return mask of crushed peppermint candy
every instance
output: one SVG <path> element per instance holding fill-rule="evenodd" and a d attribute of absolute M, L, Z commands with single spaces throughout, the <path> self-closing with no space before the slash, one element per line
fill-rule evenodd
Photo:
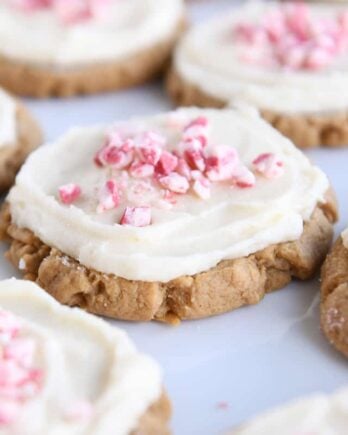
<path fill-rule="evenodd" d="M 108 13 L 111 3 L 116 0 L 7 0 L 10 5 L 26 13 L 33 12 L 44 9 L 51 9 L 57 16 L 62 23 L 66 25 L 70 25 L 92 19 L 103 19 L 107 18 Z"/>
<path fill-rule="evenodd" d="M 264 153 L 260 155 L 252 162 L 254 167 L 257 172 L 263 175 L 267 178 L 271 179 L 280 177 L 284 172 L 284 166 L 283 162 L 272 153 Z"/>
<path fill-rule="evenodd" d="M 113 180 L 108 180 L 102 188 L 99 193 L 99 203 L 97 207 L 97 213 L 102 213 L 106 211 L 111 210 L 118 207 L 120 203 L 120 196 L 119 189 L 116 182 Z"/>
<path fill-rule="evenodd" d="M 182 193 L 180 194 L 186 193 L 189 189 L 190 185 L 188 180 L 183 176 L 175 172 L 173 172 L 168 175 L 163 177 L 160 177 L 159 180 L 160 184 L 166 189 L 174 193 Z"/>
<path fill-rule="evenodd" d="M 34 363 L 36 348 L 36 343 L 32 338 L 23 336 L 23 325 L 20 319 L 11 313 L 6 311 L 0 310 L 0 346 L 1 350 L 0 361 L 0 427 L 11 425 L 17 420 L 25 404 L 39 393 L 42 387 L 43 375 L 43 371 L 37 368 Z"/>
<path fill-rule="evenodd" d="M 241 44 L 240 51 L 240 58 L 247 63 L 258 64 L 269 68 L 276 67 L 292 70 L 320 70 L 332 64 L 336 57 L 348 50 L 348 11 L 342 11 L 334 17 L 318 17 L 311 13 L 310 7 L 301 2 L 294 2 L 268 10 L 258 23 L 243 21 L 234 26 L 233 31 L 234 40 Z"/>
<path fill-rule="evenodd" d="M 120 222 L 121 225 L 128 225 L 136 227 L 143 227 L 147 226 L 151 224 L 151 208 L 146 206 L 141 207 L 126 207 Z"/>
<path fill-rule="evenodd" d="M 58 191 L 60 200 L 63 204 L 70 205 L 73 203 L 80 197 L 81 193 L 81 189 L 78 185 L 73 183 L 70 183 L 59 187 Z"/>
<path fill-rule="evenodd" d="M 115 128 L 107 134 L 104 144 L 95 154 L 94 161 L 97 168 L 104 168 L 108 178 L 98 190 L 96 209 L 98 214 L 118 209 L 116 220 L 122 225 L 141 227 L 152 225 L 152 207 L 164 210 L 171 210 L 177 203 L 180 196 L 187 194 L 193 195 L 199 200 L 209 200 L 212 195 L 212 189 L 215 184 L 221 184 L 227 187 L 245 189 L 254 187 L 257 181 L 256 175 L 262 176 L 268 179 L 277 178 L 284 173 L 284 164 L 274 153 L 264 153 L 257 156 L 248 167 L 241 161 L 236 149 L 226 145 L 214 145 L 209 138 L 210 123 L 206 116 L 198 116 L 175 128 L 179 134 L 176 147 L 171 147 L 166 137 L 159 131 Z M 60 201 L 64 204 L 71 204 L 79 198 L 81 190 L 77 184 L 68 184 L 59 188 Z"/>

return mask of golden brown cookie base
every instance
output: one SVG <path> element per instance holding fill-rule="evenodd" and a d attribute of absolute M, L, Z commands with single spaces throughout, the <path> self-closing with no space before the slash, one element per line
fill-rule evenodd
<path fill-rule="evenodd" d="M 348 358 L 348 251 L 343 244 L 343 239 L 340 237 L 335 243 L 323 266 L 322 271 L 321 300 L 321 325 L 324 332 L 331 343 Z"/>
<path fill-rule="evenodd" d="M 80 94 L 90 94 L 114 90 L 118 90 L 141 84 L 157 76 L 164 68 L 169 58 L 174 45 L 185 27 L 185 22 L 183 18 L 170 38 L 120 61 L 114 62 L 89 65 L 63 70 L 17 62 L 0 56 L 0 85 L 18 95 L 42 98 L 53 96 L 62 97 L 68 97 Z"/>
<path fill-rule="evenodd" d="M 165 393 L 164 393 L 158 401 L 151 406 L 141 418 L 139 422 L 138 426 L 132 433 L 132 435 L 169 435 L 170 431 L 168 427 L 168 423 L 171 415 L 171 406 L 168 398 Z"/>
<path fill-rule="evenodd" d="M 42 138 L 41 131 L 38 125 L 24 106 L 18 104 L 17 109 L 17 143 L 6 146 L 0 148 L 0 193 L 2 193 L 10 187 L 13 183 L 16 175 L 21 166 L 31 151 L 40 145 Z"/>
<path fill-rule="evenodd" d="M 10 247 L 6 255 L 15 267 L 25 264 L 23 274 L 25 279 L 33 280 L 64 305 L 79 306 L 91 312 L 115 318 L 137 321 L 148 321 L 154 319 L 174 323 L 182 319 L 192 319 L 206 317 L 229 311 L 244 305 L 257 303 L 269 292 L 283 287 L 290 282 L 292 278 L 307 279 L 313 276 L 328 252 L 332 239 L 332 223 L 337 219 L 337 210 L 334 196 L 330 193 L 326 204 L 317 206 L 310 220 L 305 223 L 302 237 L 297 241 L 273 245 L 247 257 L 222 261 L 210 270 L 191 276 L 182 276 L 167 283 L 132 281 L 112 275 L 107 275 L 85 267 L 56 249 L 46 245 L 27 229 L 22 229 L 11 223 L 10 211 L 7 204 L 3 209 L 0 221 L 0 237 L 10 240 Z"/>
<path fill-rule="evenodd" d="M 346 147 L 348 144 L 348 112 L 338 112 L 322 115 L 295 115 L 277 113 L 263 109 L 261 112 L 262 117 L 299 147 L 307 149 L 321 146 L 330 147 Z M 172 70 L 168 73 L 166 84 L 167 90 L 170 96 L 175 103 L 180 106 L 214 107 L 219 108 L 226 106 L 229 102 L 218 99 L 207 94 L 196 86 L 187 82 L 179 76 L 180 75 Z"/>

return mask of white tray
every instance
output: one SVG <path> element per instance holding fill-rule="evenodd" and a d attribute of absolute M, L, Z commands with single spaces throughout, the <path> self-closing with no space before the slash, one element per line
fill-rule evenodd
<path fill-rule="evenodd" d="M 146 324 L 132 324 L 124 322 L 113 322 L 128 331 L 141 350 L 154 356 L 162 365 L 165 375 L 165 383 L 174 406 L 173 429 L 177 435 L 205 435 L 218 434 L 259 412 L 293 398 L 316 391 L 331 391 L 348 382 L 347 361 L 331 348 L 319 330 L 319 277 L 307 283 L 294 282 L 283 290 L 267 296 L 260 304 L 206 320 L 186 322 L 176 328 L 156 323 Z M 123 92 L 99 96 L 60 101 L 29 101 L 29 105 L 43 125 L 48 140 L 52 140 L 71 126 L 112 121 L 138 115 L 155 113 L 172 108 L 160 84 L 155 84 Z M 328 174 L 336 190 L 341 206 L 341 219 L 336 228 L 338 233 L 348 221 L 348 190 L 347 175 L 348 150 L 315 150 L 307 154 Z M 215 0 L 210 2 L 198 1 L 191 8 L 195 19 L 201 19 L 229 6 L 233 1 Z M 20 275 L 0 257 L 0 279 Z M 4 246 L 0 246 L 0 254 L 4 251 Z"/>

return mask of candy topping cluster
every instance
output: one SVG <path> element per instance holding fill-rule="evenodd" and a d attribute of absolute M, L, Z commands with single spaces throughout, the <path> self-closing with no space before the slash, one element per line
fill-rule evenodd
<path fill-rule="evenodd" d="M 281 176 L 284 170 L 283 163 L 272 153 L 257 155 L 250 169 L 241 162 L 236 149 L 223 145 L 215 146 L 209 142 L 208 134 L 210 126 L 207 117 L 200 116 L 183 124 L 180 128 L 178 143 L 172 151 L 168 148 L 167 138 L 158 132 L 148 130 L 126 135 L 121 129 L 114 129 L 108 136 L 104 145 L 95 155 L 94 162 L 97 167 L 111 172 L 111 176 L 99 190 L 97 212 L 101 213 L 123 206 L 124 210 L 119 224 L 141 227 L 152 224 L 151 205 L 145 199 L 147 195 L 156 197 L 155 207 L 169 210 L 176 204 L 178 196 L 188 194 L 193 195 L 202 200 L 211 198 L 213 183 L 224 183 L 226 187 L 251 188 L 256 184 L 256 173 L 270 179 Z M 67 184 L 59 188 L 60 202 L 68 205 L 74 203 L 82 194 L 82 188 L 76 184 Z"/>
<path fill-rule="evenodd" d="M 11 5 L 25 12 L 31 12 L 39 10 L 48 9 L 53 10 L 64 24 L 72 24 L 88 20 L 93 18 L 102 19 L 106 17 L 108 12 L 108 8 L 111 2 L 116 0 L 7 0 Z"/>
<path fill-rule="evenodd" d="M 35 362 L 35 355 L 39 349 L 35 340 L 29 337 L 20 319 L 11 313 L 0 309 L 0 422 L 0 432 L 2 427 L 15 424 L 19 419 L 21 412 L 27 403 L 35 399 L 43 389 L 44 374 L 43 370 L 38 368 Z M 63 418 L 68 421 L 74 422 L 79 421 L 84 421 L 90 419 L 93 413 L 92 405 L 89 401 L 83 400 L 78 400 L 69 403 L 66 409 L 63 409 Z"/>
<path fill-rule="evenodd" d="M 266 13 L 259 23 L 241 22 L 236 25 L 233 30 L 233 38 L 241 44 L 241 57 L 245 62 L 262 65 L 266 67 L 279 67 L 291 70 L 320 70 L 332 64 L 336 57 L 346 51 L 348 47 L 348 11 L 339 13 L 336 17 L 317 17 L 311 14 L 310 7 L 300 2 L 283 5 Z"/>
<path fill-rule="evenodd" d="M 0 312 L 0 346 L 1 350 L 0 365 L 0 426 L 11 424 L 15 421 L 25 403 L 36 396 L 40 392 L 43 376 L 42 371 L 34 366 L 34 356 L 36 349 L 36 344 L 33 339 L 26 337 L 22 333 L 22 325 L 20 320 L 12 314 L 2 310 Z"/>

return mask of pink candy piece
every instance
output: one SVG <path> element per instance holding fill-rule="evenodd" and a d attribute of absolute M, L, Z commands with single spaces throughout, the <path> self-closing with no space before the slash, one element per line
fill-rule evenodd
<path fill-rule="evenodd" d="M 69 183 L 60 187 L 58 191 L 60 200 L 63 204 L 69 205 L 73 203 L 80 197 L 81 193 L 81 189 L 78 185 L 73 183 Z"/>
<path fill-rule="evenodd" d="M 150 177 L 154 174 L 155 170 L 154 166 L 150 164 L 135 161 L 130 167 L 129 170 L 131 176 L 135 178 L 143 178 Z"/>
<path fill-rule="evenodd" d="M 64 24 L 73 24 L 91 18 L 91 12 L 87 0 L 54 0 L 53 7 L 55 11 Z"/>
<path fill-rule="evenodd" d="M 10 359 L 14 360 L 22 367 L 29 367 L 33 362 L 34 353 L 35 349 L 35 342 L 32 340 L 23 338 L 19 338 L 16 340 L 14 340 L 5 347 L 3 353 L 3 357 L 6 359 Z"/>
<path fill-rule="evenodd" d="M 88 420 L 92 417 L 93 413 L 93 407 L 91 403 L 87 401 L 80 401 L 73 403 L 67 411 L 66 410 L 65 417 L 66 419 L 72 421 L 86 421 Z"/>
<path fill-rule="evenodd" d="M 132 140 L 122 140 L 119 135 L 115 135 L 110 137 L 108 142 L 102 149 L 98 151 L 95 157 L 95 163 L 99 166 L 110 166 L 116 169 L 121 169 L 125 168 L 129 166 L 133 160 L 134 156 L 134 146 Z"/>
<path fill-rule="evenodd" d="M 284 166 L 283 162 L 272 153 L 262 153 L 252 162 L 254 167 L 257 172 L 270 179 L 280 177 L 284 172 Z"/>
<path fill-rule="evenodd" d="M 190 186 L 188 180 L 184 177 L 175 172 L 173 172 L 168 175 L 163 177 L 160 177 L 159 180 L 160 184 L 166 189 L 170 190 L 171 192 L 178 193 L 182 194 L 187 192 L 188 191 Z"/>
<path fill-rule="evenodd" d="M 311 19 L 309 7 L 303 3 L 299 2 L 295 2 L 285 7 L 284 12 L 284 18 L 288 31 L 297 36 L 297 38 L 301 41 L 307 40 L 311 35 Z"/>
<path fill-rule="evenodd" d="M 231 179 L 233 175 L 235 169 L 238 164 L 239 160 L 238 153 L 234 148 L 225 146 L 219 146 L 214 148 L 212 153 L 206 160 L 207 169 L 206 172 L 207 177 L 212 181 L 222 181 Z"/>
<path fill-rule="evenodd" d="M 13 6 L 23 10 L 26 11 L 33 11 L 50 7 L 52 3 L 52 0 L 11 0 L 10 2 Z"/>
<path fill-rule="evenodd" d="M 30 12 L 42 9 L 49 8 L 53 9 L 61 21 L 65 24 L 73 24 L 93 18 L 98 19 L 103 19 L 107 18 L 109 10 L 112 0 L 10 0 L 12 5 L 26 12 Z"/>
<path fill-rule="evenodd" d="M 114 180 L 108 180 L 105 184 L 101 190 L 99 194 L 99 203 L 97 209 L 97 213 L 102 213 L 106 211 L 111 210 L 118 207 L 120 203 L 120 197 L 119 190 L 117 184 Z"/>
<path fill-rule="evenodd" d="M 162 149 L 157 145 L 153 144 L 149 145 L 143 146 L 138 147 L 137 151 L 140 158 L 142 162 L 155 166 L 159 161 L 162 153 Z"/>
<path fill-rule="evenodd" d="M 184 130 L 186 131 L 191 128 L 194 127 L 207 127 L 209 123 L 208 118 L 204 116 L 199 116 L 191 121 L 185 126 Z"/>
<path fill-rule="evenodd" d="M 244 188 L 250 188 L 254 186 L 256 182 L 255 175 L 246 167 L 241 165 L 236 168 L 235 169 L 233 177 L 233 182 L 237 187 Z"/>
<path fill-rule="evenodd" d="M 190 180 L 191 178 L 191 169 L 187 163 L 185 159 L 179 157 L 178 162 L 176 169 L 176 172 L 183 176 L 187 179 Z"/>
<path fill-rule="evenodd" d="M 0 311 L 0 340 L 2 343 L 6 343 L 17 335 L 21 327 L 21 323 L 19 319 L 12 314 L 8 312 L 2 311 Z"/>
<path fill-rule="evenodd" d="M 207 134 L 208 124 L 208 120 L 205 116 L 201 116 L 188 123 L 184 129 L 183 136 L 183 141 L 194 139 L 199 140 L 202 146 L 205 147 L 208 141 Z"/>
<path fill-rule="evenodd" d="M 184 157 L 189 166 L 193 169 L 197 169 L 202 172 L 206 169 L 206 165 L 202 145 L 200 141 L 196 139 L 191 140 L 187 141 L 183 144 L 184 148 Z"/>
<path fill-rule="evenodd" d="M 163 151 L 161 155 L 160 159 L 156 167 L 156 172 L 160 174 L 167 175 L 174 171 L 177 167 L 178 163 L 178 158 L 173 154 L 167 151 Z"/>
<path fill-rule="evenodd" d="M 28 374 L 25 368 L 20 366 L 14 359 L 5 359 L 7 360 L 2 359 L 0 362 L 0 393 L 1 391 L 1 387 L 6 386 L 19 386 L 25 382 L 28 378 Z"/>
<path fill-rule="evenodd" d="M 175 193 L 170 191 L 171 190 L 165 190 L 163 193 L 163 199 L 173 205 L 177 203 L 176 195 Z"/>
<path fill-rule="evenodd" d="M 128 225 L 138 227 L 143 227 L 147 226 L 151 224 L 151 208 L 146 206 L 141 207 L 126 207 L 126 208 L 120 222 L 121 225 Z"/>
<path fill-rule="evenodd" d="M 211 194 L 210 183 L 207 179 L 202 177 L 202 178 L 195 180 L 192 187 L 194 192 L 202 199 L 206 200 L 210 198 Z"/>

